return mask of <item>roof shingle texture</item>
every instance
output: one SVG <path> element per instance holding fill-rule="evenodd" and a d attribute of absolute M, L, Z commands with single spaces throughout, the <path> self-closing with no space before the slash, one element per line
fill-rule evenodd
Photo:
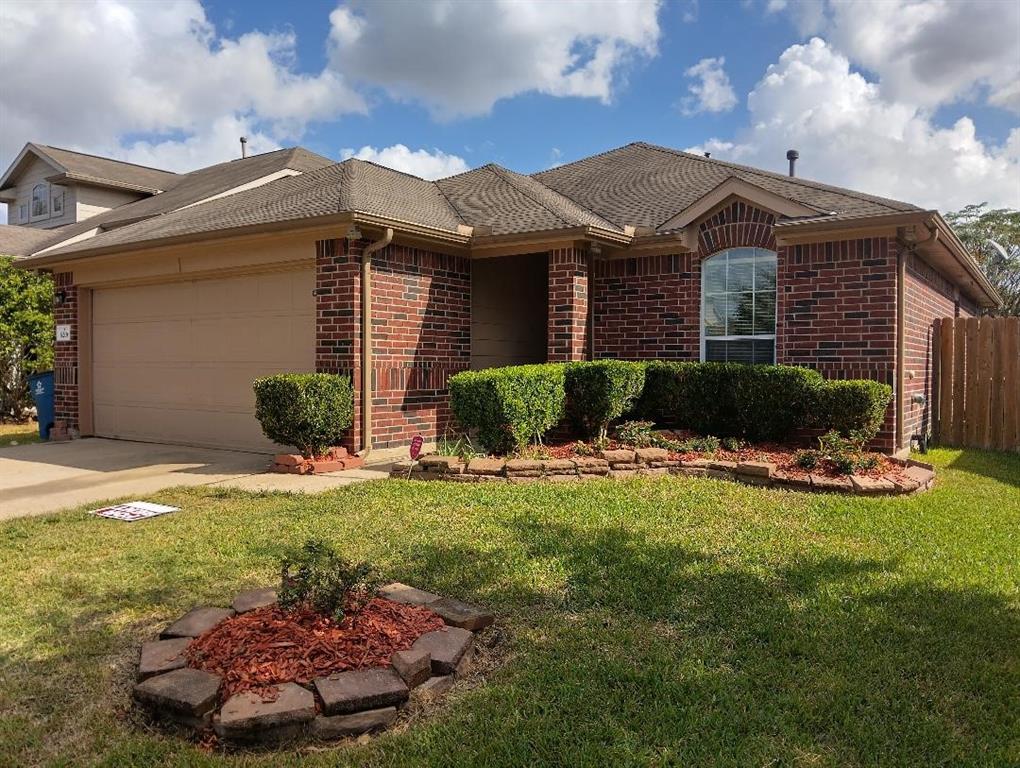
<path fill-rule="evenodd" d="M 34 144 L 38 150 L 66 169 L 69 173 L 111 183 L 155 190 L 165 190 L 171 187 L 178 178 L 178 174 L 168 171 L 39 144 Z"/>
<path fill-rule="evenodd" d="M 54 231 L 30 227 L 4 224 L 0 226 L 0 255 L 21 257 L 29 255 L 40 249 L 42 245 L 54 237 Z"/>

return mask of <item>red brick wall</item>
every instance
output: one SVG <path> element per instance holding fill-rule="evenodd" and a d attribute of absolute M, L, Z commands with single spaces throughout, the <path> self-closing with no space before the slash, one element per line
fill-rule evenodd
<path fill-rule="evenodd" d="M 927 435 L 931 428 L 932 378 L 932 328 L 934 319 L 961 316 L 966 317 L 974 315 L 974 307 L 967 301 L 958 301 L 958 291 L 952 283 L 915 254 L 910 253 L 907 257 L 904 304 L 904 387 L 903 398 L 904 420 L 904 442 L 915 435 Z M 924 404 L 912 403 L 914 395 L 924 395 Z"/>
<path fill-rule="evenodd" d="M 577 361 L 587 359 L 589 355 L 589 254 L 581 249 L 571 248 L 551 251 L 549 255 L 548 361 L 553 362 Z"/>
<path fill-rule="evenodd" d="M 373 366 L 373 443 L 377 448 L 407 444 L 414 435 L 420 433 L 430 440 L 443 435 L 451 422 L 447 386 L 449 377 L 470 367 L 470 261 L 466 258 L 392 244 L 372 256 Z"/>
<path fill-rule="evenodd" d="M 64 293 L 64 301 L 59 305 L 54 299 L 54 320 L 56 325 L 63 325 L 67 324 L 71 326 L 71 340 L 66 342 L 55 342 L 54 355 L 55 401 L 55 420 L 66 420 L 69 428 L 78 429 L 78 340 L 79 336 L 78 319 L 78 291 L 73 282 L 73 273 L 63 272 L 54 275 L 54 293 Z"/>

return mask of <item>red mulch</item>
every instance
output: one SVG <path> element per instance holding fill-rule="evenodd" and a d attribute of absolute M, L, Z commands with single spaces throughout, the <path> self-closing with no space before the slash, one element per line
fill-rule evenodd
<path fill-rule="evenodd" d="M 676 453 L 671 451 L 668 457 L 672 460 L 691 461 L 702 458 L 739 462 L 746 461 L 766 461 L 776 464 L 777 468 L 791 477 L 804 478 L 811 474 L 829 477 L 844 477 L 829 460 L 822 460 L 814 469 L 806 470 L 798 466 L 795 461 L 795 455 L 802 447 L 768 443 L 752 444 L 735 452 L 721 448 L 713 454 L 693 452 Z M 879 453 L 873 453 L 877 463 L 872 469 L 857 469 L 854 474 L 876 478 L 881 477 L 900 476 L 904 468 Z M 576 451 L 576 441 L 543 446 L 551 458 L 574 458 L 580 455 Z M 612 450 L 631 447 L 614 440 L 608 440 L 606 450 Z M 695 437 L 694 433 L 678 430 L 674 432 L 679 440 Z"/>
<path fill-rule="evenodd" d="M 444 622 L 438 615 L 425 608 L 401 604 L 381 598 L 372 598 L 363 609 L 340 624 L 309 609 L 287 611 L 275 604 L 225 620 L 192 642 L 186 652 L 190 666 L 223 676 L 225 697 L 250 689 L 267 701 L 275 697 L 274 685 L 285 682 L 308 683 L 317 677 L 348 670 L 387 666 L 393 652 L 408 649 L 417 638 L 426 633 L 444 627 Z"/>

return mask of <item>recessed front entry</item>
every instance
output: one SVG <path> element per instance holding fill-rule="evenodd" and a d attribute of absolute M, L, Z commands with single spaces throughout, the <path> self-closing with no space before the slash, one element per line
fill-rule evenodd
<path fill-rule="evenodd" d="M 548 297 L 548 255 L 543 253 L 517 256 L 479 259 L 472 262 L 471 307 L 471 367 L 476 370 L 491 367 L 545 362 L 547 357 Z"/>
<path fill-rule="evenodd" d="M 254 417 L 253 378 L 278 372 L 312 372 L 315 365 L 314 273 L 311 268 L 232 277 L 93 290 L 92 343 L 93 419 L 95 434 L 99 436 L 270 452 L 273 448 Z"/>

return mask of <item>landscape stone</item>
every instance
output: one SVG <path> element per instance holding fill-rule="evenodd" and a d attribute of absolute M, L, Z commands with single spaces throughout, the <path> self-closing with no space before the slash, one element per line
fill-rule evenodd
<path fill-rule="evenodd" d="M 782 470 L 778 470 L 773 474 L 773 479 L 782 486 L 797 490 L 809 490 L 811 487 L 811 481 L 809 476 L 793 476 Z"/>
<path fill-rule="evenodd" d="M 705 469 L 709 468 L 712 463 L 711 461 L 703 458 L 689 459 L 684 459 L 682 462 L 682 466 L 692 468 L 698 468 Z"/>
<path fill-rule="evenodd" d="M 901 494 L 914 492 L 920 487 L 917 482 L 909 478 L 902 476 L 893 475 L 887 478 L 894 486 L 897 493 Z"/>
<path fill-rule="evenodd" d="M 239 614 L 245 613 L 259 608 L 274 604 L 277 600 L 277 594 L 275 589 L 267 587 L 268 588 L 253 589 L 239 593 L 232 603 L 232 607 L 235 612 Z"/>
<path fill-rule="evenodd" d="M 439 472 L 445 474 L 460 474 L 463 470 L 464 466 L 459 457 L 455 456 L 451 456 L 430 455 L 421 458 L 420 461 L 421 466 L 429 470 Z"/>
<path fill-rule="evenodd" d="M 223 705 L 214 727 L 217 734 L 222 738 L 249 741 L 271 740 L 290 733 L 289 727 L 311 722 L 316 716 L 314 695 L 308 690 L 295 683 L 285 683 L 277 686 L 278 695 L 274 701 L 263 701 L 262 697 L 250 691 L 243 692 L 230 697 Z"/>
<path fill-rule="evenodd" d="M 848 477 L 827 477 L 811 473 L 810 477 L 812 488 L 819 491 L 848 493 L 852 491 L 852 484 Z"/>
<path fill-rule="evenodd" d="M 737 463 L 732 461 L 712 459 L 708 461 L 707 468 L 718 471 L 731 472 L 736 469 Z"/>
<path fill-rule="evenodd" d="M 137 700 L 154 708 L 159 714 L 195 718 L 201 718 L 212 711 L 218 702 L 218 696 L 221 680 L 219 676 L 201 670 L 186 667 L 148 678 L 134 686 L 133 695 Z"/>
<path fill-rule="evenodd" d="M 440 595 L 424 591 L 399 582 L 394 582 L 379 589 L 379 596 L 398 603 L 419 606 L 426 606 L 441 599 Z"/>
<path fill-rule="evenodd" d="M 610 476 L 614 479 L 627 479 L 635 477 L 639 474 L 636 469 L 614 469 L 610 471 Z"/>
<path fill-rule="evenodd" d="M 624 463 L 634 463 L 635 459 L 635 451 L 626 449 L 618 449 L 614 450 L 602 450 L 599 456 L 611 464 Z"/>
<path fill-rule="evenodd" d="M 174 638 L 142 643 L 137 679 L 141 681 L 151 677 L 184 667 L 188 664 L 184 653 L 193 638 Z"/>
<path fill-rule="evenodd" d="M 409 688 L 413 688 L 425 682 L 431 676 L 431 655 L 427 650 L 411 648 L 393 653 L 390 660 L 393 667 L 401 677 Z"/>
<path fill-rule="evenodd" d="M 712 478 L 724 480 L 734 480 L 734 473 L 723 469 L 710 468 L 706 470 L 706 475 Z"/>
<path fill-rule="evenodd" d="M 616 462 L 611 464 L 612 470 L 617 471 L 621 470 L 626 471 L 635 471 L 641 469 L 644 465 L 634 462 Z"/>
<path fill-rule="evenodd" d="M 736 470 L 737 474 L 757 477 L 768 478 L 772 476 L 776 470 L 776 466 L 774 463 L 761 461 L 746 461 L 738 464 Z"/>
<path fill-rule="evenodd" d="M 933 471 L 924 467 L 914 464 L 906 468 L 902 474 L 907 478 L 917 483 L 922 488 L 927 488 L 929 484 L 933 482 L 935 475 Z"/>
<path fill-rule="evenodd" d="M 391 668 L 377 668 L 345 672 L 315 679 L 314 684 L 323 705 L 323 710 L 326 715 L 346 714 L 384 707 L 398 705 L 407 700 L 409 693 L 408 687 L 398 673 Z"/>
<path fill-rule="evenodd" d="M 602 475 L 608 474 L 609 470 L 609 462 L 603 459 L 591 457 L 583 457 L 576 460 L 577 469 L 581 474 Z"/>
<path fill-rule="evenodd" d="M 446 675 L 454 673 L 459 662 L 466 652 L 471 648 L 474 637 L 471 631 L 457 627 L 449 627 L 424 634 L 415 641 L 412 648 L 429 652 L 431 656 L 432 672 L 437 675 Z"/>
<path fill-rule="evenodd" d="M 865 476 L 852 475 L 850 478 L 855 493 L 862 495 L 877 494 L 885 494 L 893 492 L 895 488 L 894 484 L 888 480 L 880 478 L 876 478 Z"/>
<path fill-rule="evenodd" d="M 465 471 L 469 474 L 474 475 L 489 475 L 494 476 L 502 474 L 505 465 L 504 461 L 498 459 L 484 458 L 473 458 L 468 464 Z"/>
<path fill-rule="evenodd" d="M 559 474 L 569 473 L 575 471 L 576 467 L 573 461 L 566 459 L 553 459 L 551 460 L 544 460 L 542 463 L 543 470 L 548 473 Z"/>
<path fill-rule="evenodd" d="M 676 474 L 692 477 L 703 477 L 707 475 L 707 469 L 702 467 L 691 467 L 684 465 L 675 471 Z"/>
<path fill-rule="evenodd" d="M 192 610 L 166 628 L 160 635 L 164 639 L 179 637 L 197 637 L 211 629 L 225 619 L 232 617 L 234 613 L 233 609 L 213 607 L 200 607 Z"/>
<path fill-rule="evenodd" d="M 443 694 L 449 691 L 452 687 L 454 683 L 454 677 L 451 673 L 447 675 L 438 675 L 430 677 L 427 681 L 415 689 L 412 695 L 417 700 L 420 698 L 432 698 Z"/>
<path fill-rule="evenodd" d="M 635 454 L 637 461 L 644 463 L 658 462 L 668 460 L 668 452 L 665 448 L 651 447 L 641 448 L 635 450 Z"/>
<path fill-rule="evenodd" d="M 494 613 L 483 608 L 451 598 L 443 598 L 429 605 L 429 609 L 438 614 L 449 625 L 473 631 L 477 631 L 491 625 L 494 621 Z"/>
<path fill-rule="evenodd" d="M 541 472 L 542 468 L 542 461 L 520 459 L 515 459 L 507 461 L 505 465 L 507 473 L 515 473 L 524 471 L 531 472 Z"/>
<path fill-rule="evenodd" d="M 331 716 L 323 715 L 316 717 L 312 723 L 311 730 L 313 737 L 324 740 L 330 740 L 359 735 L 389 726 L 397 717 L 397 708 L 391 706 L 352 714 Z"/>

